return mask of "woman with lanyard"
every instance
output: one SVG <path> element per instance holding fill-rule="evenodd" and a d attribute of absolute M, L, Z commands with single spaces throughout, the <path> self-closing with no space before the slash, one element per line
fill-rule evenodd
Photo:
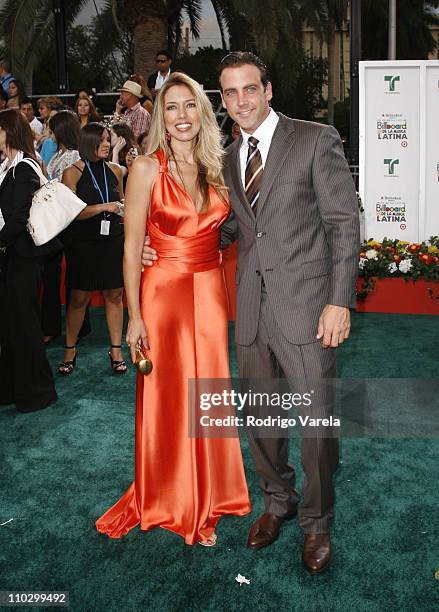
<path fill-rule="evenodd" d="M 81 132 L 79 148 L 80 160 L 65 170 L 63 174 L 63 182 L 88 204 L 68 229 L 68 276 L 67 283 L 71 291 L 69 304 L 66 317 L 66 341 L 64 359 L 59 365 L 58 372 L 62 375 L 70 375 L 75 367 L 77 354 L 76 345 L 79 331 L 82 325 L 86 308 L 90 300 L 92 291 L 102 291 L 105 302 L 106 316 L 110 339 L 109 357 L 113 371 L 118 374 L 126 373 L 127 368 L 121 352 L 121 343 L 123 320 L 123 275 L 122 266 L 124 242 L 123 229 L 120 215 L 124 209 L 120 201 L 123 197 L 122 172 L 118 165 L 106 162 L 110 148 L 110 134 L 103 125 L 96 123 L 89 123 Z"/>

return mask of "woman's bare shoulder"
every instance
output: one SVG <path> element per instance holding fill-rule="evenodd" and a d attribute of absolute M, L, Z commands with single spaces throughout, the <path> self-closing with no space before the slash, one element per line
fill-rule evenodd
<path fill-rule="evenodd" d="M 84 170 L 85 166 L 84 160 L 80 159 L 78 160 L 67 167 L 66 169 L 72 170 L 72 172 L 78 171 L 78 169 L 81 173 Z"/>
<path fill-rule="evenodd" d="M 142 155 L 135 159 L 132 166 L 131 173 L 134 172 L 138 176 L 142 175 L 149 180 L 153 180 L 157 176 L 160 166 L 157 158 L 153 155 L 148 156 Z"/>
<path fill-rule="evenodd" d="M 119 164 L 111 162 L 108 162 L 110 168 L 117 177 L 118 178 L 123 178 L 123 173 L 122 168 Z"/>
<path fill-rule="evenodd" d="M 147 168 L 152 170 L 159 169 L 159 162 L 157 157 L 154 153 L 150 155 L 141 155 L 137 157 L 134 163 L 138 164 L 137 165 L 146 169 Z"/>
<path fill-rule="evenodd" d="M 84 162 L 81 160 L 79 160 L 74 163 L 66 167 L 63 172 L 63 177 L 70 178 L 77 182 L 80 178 L 85 166 Z"/>

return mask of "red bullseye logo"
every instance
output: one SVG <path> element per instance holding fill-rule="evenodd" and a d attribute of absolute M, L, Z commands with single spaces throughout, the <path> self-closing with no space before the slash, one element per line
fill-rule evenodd
<path fill-rule="evenodd" d="M 408 142 L 406 141 L 402 141 L 401 144 L 402 147 L 406 147 L 408 146 Z"/>
<path fill-rule="evenodd" d="M 405 230 L 406 228 L 406 224 L 401 224 L 400 227 L 401 230 Z"/>

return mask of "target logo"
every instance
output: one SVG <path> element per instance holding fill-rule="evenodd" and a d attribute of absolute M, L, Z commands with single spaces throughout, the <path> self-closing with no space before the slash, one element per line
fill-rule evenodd
<path fill-rule="evenodd" d="M 401 224 L 400 227 L 401 230 L 405 230 L 407 226 L 405 225 L 407 224 Z"/>
<path fill-rule="evenodd" d="M 408 146 L 408 142 L 406 141 L 402 141 L 401 144 L 402 148 L 403 146 L 404 148 Z"/>

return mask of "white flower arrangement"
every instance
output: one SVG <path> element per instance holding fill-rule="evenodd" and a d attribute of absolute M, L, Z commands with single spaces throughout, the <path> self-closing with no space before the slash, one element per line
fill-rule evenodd
<path fill-rule="evenodd" d="M 411 270 L 412 268 L 412 258 L 406 258 L 399 263 L 399 270 L 400 272 L 405 274 Z"/>
<path fill-rule="evenodd" d="M 369 249 L 365 254 L 367 259 L 372 260 L 376 260 L 378 257 L 378 251 L 374 249 Z"/>

